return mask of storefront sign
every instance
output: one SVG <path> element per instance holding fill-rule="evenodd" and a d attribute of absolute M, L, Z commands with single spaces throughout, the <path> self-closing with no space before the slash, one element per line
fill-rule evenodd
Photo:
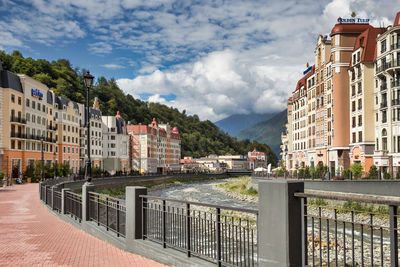
<path fill-rule="evenodd" d="M 41 90 L 37 89 L 31 89 L 31 94 L 32 96 L 40 99 L 40 100 L 43 99 L 43 93 L 39 91 Z"/>

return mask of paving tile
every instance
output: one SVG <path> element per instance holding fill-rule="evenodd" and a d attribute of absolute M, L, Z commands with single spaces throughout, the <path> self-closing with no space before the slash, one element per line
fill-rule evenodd
<path fill-rule="evenodd" d="M 15 185 L 5 189 L 0 187 L 0 266 L 88 266 L 153 266 L 165 266 L 152 260 L 119 249 L 76 228 L 50 213 L 40 202 L 38 196 L 38 184 L 25 184 L 23 185 Z"/>

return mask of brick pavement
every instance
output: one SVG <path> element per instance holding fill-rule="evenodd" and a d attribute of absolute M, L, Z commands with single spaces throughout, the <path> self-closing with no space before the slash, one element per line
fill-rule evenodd
<path fill-rule="evenodd" d="M 24 185 L 15 185 L 6 189 L 0 188 L 0 266 L 105 266 L 164 266 L 156 262 L 137 255 L 126 252 L 90 235 L 83 231 L 76 228 L 50 213 L 39 201 L 38 192 L 38 184 L 26 184 Z"/>

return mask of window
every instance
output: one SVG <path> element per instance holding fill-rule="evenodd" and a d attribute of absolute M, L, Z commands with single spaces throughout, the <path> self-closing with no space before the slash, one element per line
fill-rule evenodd
<path fill-rule="evenodd" d="M 384 41 L 381 41 L 381 53 L 384 53 L 386 50 L 386 40 L 382 40 Z"/>
<path fill-rule="evenodd" d="M 352 134 L 352 143 L 356 143 L 356 134 L 354 131 Z"/>
<path fill-rule="evenodd" d="M 39 102 L 37 105 L 37 108 L 40 112 L 41 108 L 41 104 Z"/>
<path fill-rule="evenodd" d="M 359 115 L 358 118 L 358 126 L 362 126 L 362 115 Z"/>
<path fill-rule="evenodd" d="M 15 140 L 11 140 L 11 149 L 15 149 Z"/>
<path fill-rule="evenodd" d="M 46 112 L 46 108 L 44 104 L 42 107 L 42 112 Z"/>
<path fill-rule="evenodd" d="M 32 109 L 35 109 L 36 107 L 36 102 L 34 101 L 32 101 Z"/>
<path fill-rule="evenodd" d="M 15 103 L 15 95 L 13 94 L 11 94 L 11 102 L 14 103 Z"/>
<path fill-rule="evenodd" d="M 352 101 L 352 111 L 354 112 L 356 110 L 355 105 L 355 101 Z"/>
<path fill-rule="evenodd" d="M 21 105 L 22 104 L 22 100 L 21 97 L 18 97 L 18 104 Z"/>
<path fill-rule="evenodd" d="M 358 142 L 362 142 L 362 132 L 358 132 Z"/>
<path fill-rule="evenodd" d="M 35 115 L 32 115 L 32 122 L 35 123 L 36 122 L 36 118 Z"/>
<path fill-rule="evenodd" d="M 362 109 L 362 99 L 358 99 L 358 110 Z"/>
<path fill-rule="evenodd" d="M 356 127 L 356 118 L 354 117 L 352 117 L 352 126 L 353 128 Z"/>
<path fill-rule="evenodd" d="M 30 105 L 30 100 L 28 99 L 26 99 L 26 107 L 29 107 Z"/>

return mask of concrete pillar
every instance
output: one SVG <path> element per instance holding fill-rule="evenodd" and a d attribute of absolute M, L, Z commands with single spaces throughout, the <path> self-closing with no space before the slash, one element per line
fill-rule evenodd
<path fill-rule="evenodd" d="M 126 236 L 127 240 L 139 239 L 143 239 L 142 222 L 142 199 L 138 196 L 143 195 L 147 195 L 147 188 L 138 186 L 127 186 L 126 189 L 126 223 Z"/>
<path fill-rule="evenodd" d="M 259 266 L 276 267 L 302 266 L 302 212 L 301 199 L 294 197 L 294 193 L 299 192 L 304 192 L 304 182 L 299 181 L 273 180 L 259 181 L 259 207 L 258 230 L 259 258 Z"/>
<path fill-rule="evenodd" d="M 82 221 L 89 221 L 89 192 L 95 191 L 94 190 L 94 184 L 93 184 L 89 182 L 85 182 L 82 187 Z"/>
<path fill-rule="evenodd" d="M 61 212 L 62 214 L 66 214 L 66 192 L 72 190 L 68 188 L 63 188 L 61 191 Z"/>

